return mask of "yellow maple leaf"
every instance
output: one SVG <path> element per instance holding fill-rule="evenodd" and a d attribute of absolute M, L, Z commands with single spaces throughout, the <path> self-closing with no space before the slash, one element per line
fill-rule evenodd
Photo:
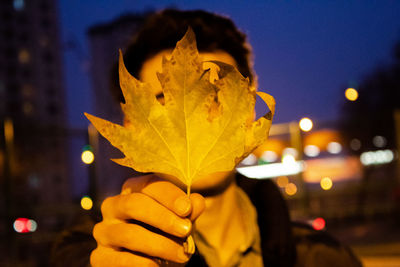
<path fill-rule="evenodd" d="M 191 184 L 198 178 L 212 173 L 232 170 L 239 162 L 267 139 L 275 108 L 275 102 L 272 96 L 262 92 L 257 92 L 241 74 L 233 66 L 220 62 L 212 61 L 219 66 L 218 78 L 213 84 L 209 80 L 209 70 L 204 70 L 202 61 L 200 60 L 193 31 L 189 29 L 183 38 L 177 43 L 170 60 L 163 58 L 162 73 L 157 73 L 166 100 L 163 104 L 158 101 L 150 84 L 140 82 L 128 73 L 124 64 L 122 55 L 120 52 L 119 65 L 120 84 L 125 100 L 125 104 L 121 104 L 127 126 L 121 126 L 85 113 L 97 130 L 116 147 L 124 153 L 125 157 L 121 159 L 114 159 L 118 164 L 129 167 L 141 172 L 157 172 L 175 177 L 187 185 L 189 195 Z M 265 116 L 253 121 L 256 93 L 266 102 L 270 110 Z"/>

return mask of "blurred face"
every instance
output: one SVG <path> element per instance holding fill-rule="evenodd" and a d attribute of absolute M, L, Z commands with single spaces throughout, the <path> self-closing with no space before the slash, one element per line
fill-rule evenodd
<path fill-rule="evenodd" d="M 162 92 L 162 88 L 155 73 L 162 71 L 162 59 L 165 55 L 169 60 L 172 50 L 165 50 L 145 61 L 139 74 L 139 78 L 142 82 L 146 82 L 151 84 L 155 94 L 161 103 L 163 101 Z M 193 183 L 192 188 L 193 191 L 198 191 L 207 190 L 224 186 L 234 179 L 233 172 L 221 172 L 202 177 L 198 179 Z M 216 51 L 212 52 L 200 53 L 201 61 L 209 61 L 214 60 L 223 62 L 238 67 L 233 57 L 224 51 Z M 215 64 L 208 62 L 203 63 L 204 69 L 210 68 L 210 82 L 212 82 L 216 79 L 218 79 L 217 70 L 218 67 Z M 172 181 L 183 188 L 186 188 L 179 180 L 169 177 Z"/>

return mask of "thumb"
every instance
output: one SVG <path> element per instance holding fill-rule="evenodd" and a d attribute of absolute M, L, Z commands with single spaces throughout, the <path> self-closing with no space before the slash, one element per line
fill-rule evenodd
<path fill-rule="evenodd" d="M 192 211 L 189 217 L 189 218 L 192 222 L 194 221 L 201 215 L 205 208 L 205 201 L 204 197 L 197 193 L 192 193 L 191 195 L 190 193 L 190 198 L 192 205 Z"/>

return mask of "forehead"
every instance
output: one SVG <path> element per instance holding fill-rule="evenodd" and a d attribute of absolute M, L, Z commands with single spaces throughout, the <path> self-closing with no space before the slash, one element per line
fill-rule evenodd
<path fill-rule="evenodd" d="M 155 55 L 147 60 L 143 63 L 142 68 L 139 74 L 139 79 L 143 82 L 150 83 L 155 91 L 154 94 L 158 94 L 162 91 L 161 86 L 159 83 L 156 73 L 162 71 L 162 59 L 164 55 L 168 60 L 171 57 L 172 49 L 170 50 L 164 50 Z M 220 50 L 212 52 L 200 52 L 199 54 L 202 61 L 210 61 L 214 60 L 223 62 L 237 67 L 237 64 L 234 58 L 229 54 Z M 210 80 L 212 81 L 217 78 L 217 66 L 210 62 L 204 62 L 203 65 L 204 69 L 211 68 L 211 75 Z"/>

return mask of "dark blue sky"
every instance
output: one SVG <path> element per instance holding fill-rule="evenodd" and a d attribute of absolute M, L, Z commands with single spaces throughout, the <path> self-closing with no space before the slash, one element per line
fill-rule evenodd
<path fill-rule="evenodd" d="M 86 35 L 87 28 L 98 23 L 110 21 L 126 11 L 139 12 L 151 8 L 155 9 L 172 6 L 182 9 L 203 9 L 216 12 L 231 17 L 240 29 L 248 35 L 255 54 L 255 70 L 259 77 L 259 89 L 273 95 L 277 101 L 277 114 L 274 122 L 286 122 L 307 116 L 319 122 L 336 120 L 340 113 L 340 104 L 344 97 L 343 93 L 346 86 L 355 84 L 377 66 L 390 63 L 392 50 L 395 41 L 400 39 L 400 1 L 250 1 L 224 1 L 220 0 L 184 1 L 175 1 L 83 0 L 60 0 L 61 25 L 63 41 L 75 41 L 78 45 L 77 49 L 66 51 L 64 55 L 70 124 L 75 127 L 85 126 L 87 122 L 82 115 L 83 111 L 91 111 L 91 88 L 87 70 L 89 54 Z"/>

